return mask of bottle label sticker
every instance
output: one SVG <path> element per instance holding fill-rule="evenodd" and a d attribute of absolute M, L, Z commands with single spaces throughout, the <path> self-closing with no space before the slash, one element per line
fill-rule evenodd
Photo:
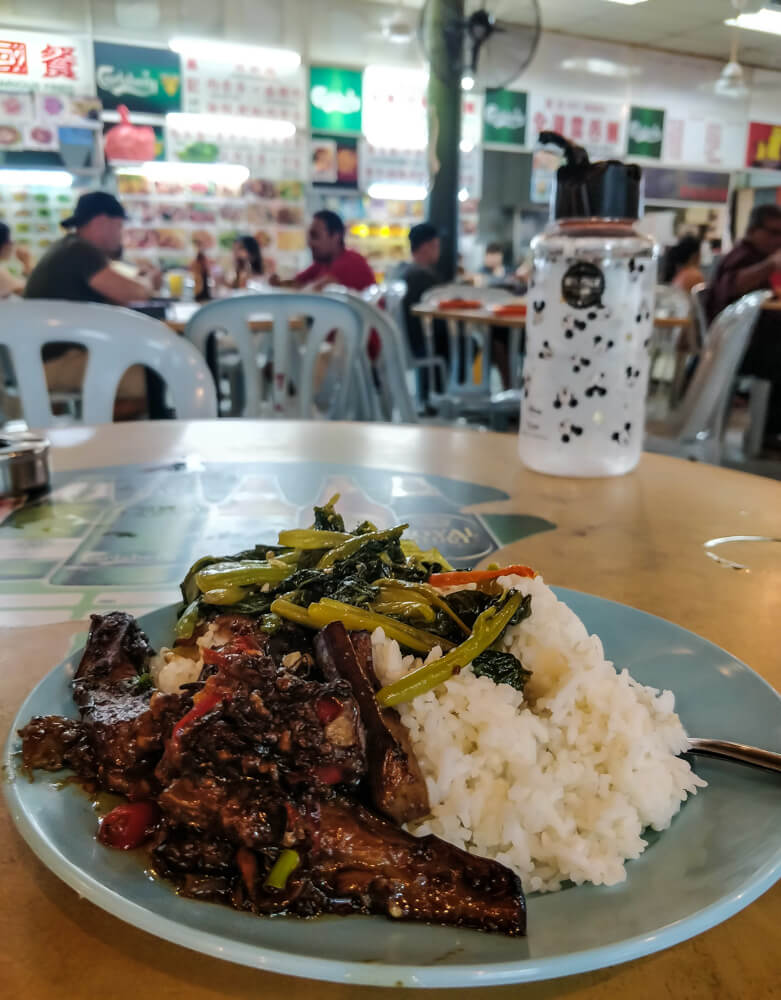
<path fill-rule="evenodd" d="M 595 264 L 585 261 L 578 261 L 570 266 L 563 276 L 561 288 L 563 298 L 572 307 L 578 309 L 585 309 L 600 304 L 605 288 L 605 278 L 603 273 Z"/>

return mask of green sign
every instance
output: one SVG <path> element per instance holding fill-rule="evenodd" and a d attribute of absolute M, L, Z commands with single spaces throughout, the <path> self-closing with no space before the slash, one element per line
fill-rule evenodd
<path fill-rule="evenodd" d="M 361 130 L 362 110 L 362 74 L 358 71 L 326 67 L 311 66 L 310 71 L 310 121 L 312 130 L 359 134 Z"/>
<path fill-rule="evenodd" d="M 632 106 L 631 110 L 628 131 L 628 142 L 627 153 L 630 155 L 661 159 L 664 128 L 665 110 L 636 107 Z"/>
<path fill-rule="evenodd" d="M 483 141 L 487 143 L 499 143 L 507 145 L 524 146 L 526 137 L 527 103 L 527 93 L 502 89 L 489 89 L 486 93 L 483 115 Z"/>
<path fill-rule="evenodd" d="M 131 112 L 142 112 L 160 114 L 181 110 L 182 77 L 179 56 L 171 50 L 101 42 L 94 42 L 95 73 L 98 95 L 105 108 L 112 109 L 125 104 Z"/>

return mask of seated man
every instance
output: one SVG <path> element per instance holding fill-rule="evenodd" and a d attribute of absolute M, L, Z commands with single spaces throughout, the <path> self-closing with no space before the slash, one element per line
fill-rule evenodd
<path fill-rule="evenodd" d="M 773 204 L 757 205 L 751 214 L 745 236 L 720 260 L 707 293 L 706 310 L 709 324 L 727 306 L 749 292 L 771 287 L 771 275 L 776 271 L 781 271 L 781 206 Z M 773 385 L 765 433 L 766 446 L 781 447 L 781 312 L 763 311 L 760 316 L 741 366 L 741 374 L 753 375 L 771 381 Z"/>
<path fill-rule="evenodd" d="M 353 290 L 362 291 L 375 283 L 374 273 L 365 258 L 358 253 L 345 247 L 345 226 L 341 218 L 333 211 L 323 210 L 315 213 L 308 231 L 308 243 L 314 261 L 310 266 L 296 276 L 292 283 L 296 287 L 307 290 L 319 291 L 329 284 L 338 284 Z"/>
<path fill-rule="evenodd" d="M 112 267 L 112 262 L 121 258 L 123 226 L 126 215 L 121 203 L 110 193 L 97 191 L 84 194 L 79 198 L 73 215 L 62 222 L 63 227 L 72 231 L 47 250 L 29 275 L 24 293 L 27 299 L 54 299 L 122 305 L 149 298 L 152 289 L 149 285 L 126 276 Z M 65 343 L 53 343 L 44 347 L 43 358 L 49 391 L 77 392 L 82 385 L 86 362 L 86 351 L 79 346 Z M 115 417 L 131 416 L 145 407 L 146 388 L 143 369 L 136 366 L 126 373 L 118 389 Z M 153 267 L 147 272 L 153 285 L 160 276 Z M 158 394 L 158 386 L 149 383 L 154 396 Z"/>
<path fill-rule="evenodd" d="M 428 222 L 411 227 L 409 234 L 411 260 L 403 263 L 396 268 L 389 278 L 406 282 L 407 289 L 403 302 L 404 318 L 410 350 L 415 358 L 424 358 L 427 353 L 424 333 L 420 318 L 412 314 L 412 309 L 433 286 L 443 283 L 436 269 L 440 256 L 440 240 L 436 227 Z M 434 321 L 434 353 L 448 362 L 450 354 L 450 345 L 446 324 L 441 321 Z M 427 405 L 430 389 L 428 371 L 422 370 L 419 381 L 419 393 L 422 404 Z M 437 391 L 443 391 L 444 387 L 437 385 Z"/>

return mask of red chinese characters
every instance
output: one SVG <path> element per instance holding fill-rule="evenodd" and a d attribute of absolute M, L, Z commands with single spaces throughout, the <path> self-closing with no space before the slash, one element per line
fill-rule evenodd
<path fill-rule="evenodd" d="M 25 43 L 13 41 L 0 40 L 0 75 L 28 75 L 27 49 Z"/>
<path fill-rule="evenodd" d="M 41 52 L 41 58 L 44 68 L 43 77 L 48 78 L 57 78 L 76 79 L 76 57 L 74 48 L 70 46 L 47 45 Z"/>

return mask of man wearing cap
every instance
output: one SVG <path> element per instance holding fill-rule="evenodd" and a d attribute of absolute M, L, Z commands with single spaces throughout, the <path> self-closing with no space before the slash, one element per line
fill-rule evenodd
<path fill-rule="evenodd" d="M 25 290 L 25 298 L 62 299 L 123 305 L 150 297 L 150 288 L 145 284 L 122 275 L 112 268 L 111 261 L 121 257 L 123 225 L 126 215 L 121 203 L 108 192 L 97 191 L 82 195 L 78 200 L 74 214 L 61 223 L 64 228 L 74 230 L 47 250 L 29 276 Z"/>
<path fill-rule="evenodd" d="M 49 248 L 31 272 L 25 288 L 25 298 L 78 301 L 122 305 L 149 298 L 151 287 L 119 273 L 110 263 L 121 256 L 123 225 L 126 215 L 121 203 L 110 193 L 97 191 L 84 194 L 79 198 L 73 215 L 62 222 L 64 228 L 74 230 Z M 50 392 L 78 393 L 83 383 L 87 358 L 85 349 L 68 342 L 54 342 L 45 345 L 42 352 L 47 385 Z M 133 366 L 124 375 L 118 387 L 114 411 L 114 419 L 132 418 L 147 412 L 154 416 L 160 415 L 157 399 L 162 393 L 153 374 L 146 375 L 142 366 Z"/>

